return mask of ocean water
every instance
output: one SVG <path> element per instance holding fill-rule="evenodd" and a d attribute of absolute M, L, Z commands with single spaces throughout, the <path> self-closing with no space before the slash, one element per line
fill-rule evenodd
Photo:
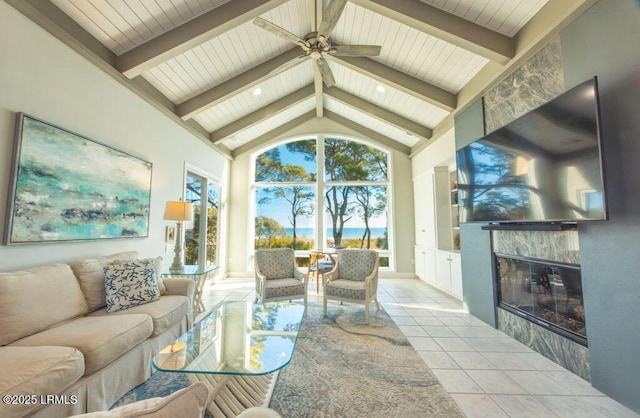
<path fill-rule="evenodd" d="M 351 238 L 362 238 L 365 228 L 357 227 L 345 227 L 343 230 L 342 238 L 348 239 Z M 314 238 L 314 228 L 297 228 L 297 237 L 305 237 Z M 370 228 L 371 232 L 371 238 L 383 238 L 386 228 Z M 326 228 L 326 238 L 333 238 L 332 228 Z M 293 236 L 293 228 L 285 228 L 286 232 L 288 236 Z"/>

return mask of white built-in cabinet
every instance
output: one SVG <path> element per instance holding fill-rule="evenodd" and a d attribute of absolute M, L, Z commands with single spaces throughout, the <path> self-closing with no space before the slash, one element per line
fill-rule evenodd
<path fill-rule="evenodd" d="M 422 247 L 414 246 L 415 272 L 419 279 L 424 281 L 460 299 L 464 298 L 463 297 L 461 265 L 461 258 L 459 253 L 434 249 L 429 249 Z"/>
<path fill-rule="evenodd" d="M 437 251 L 435 256 L 436 272 L 436 286 L 440 289 L 455 296 L 460 299 L 462 299 L 462 282 L 460 254 L 443 251 Z"/>
<path fill-rule="evenodd" d="M 456 179 L 455 170 L 447 166 L 433 168 L 414 178 L 414 199 L 415 223 L 416 227 L 414 252 L 415 274 L 422 280 L 462 300 L 462 286 L 461 263 L 459 248 L 459 232 Z"/>

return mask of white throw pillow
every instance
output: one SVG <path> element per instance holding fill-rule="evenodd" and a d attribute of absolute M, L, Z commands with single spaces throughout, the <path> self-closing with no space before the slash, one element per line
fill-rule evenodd
<path fill-rule="evenodd" d="M 160 298 L 160 292 L 157 279 L 158 275 L 156 268 L 156 259 L 144 259 L 118 264 L 114 264 L 104 267 L 105 279 L 106 303 L 108 312 L 113 312 L 151 302 Z"/>
<path fill-rule="evenodd" d="M 212 398 L 209 386 L 203 382 L 195 382 L 189 386 L 170 395 L 164 398 L 153 398 L 140 401 L 122 406 L 109 411 L 104 411 L 89 413 L 75 416 L 71 418 L 124 418 L 143 417 L 164 418 L 187 417 L 202 417 Z"/>

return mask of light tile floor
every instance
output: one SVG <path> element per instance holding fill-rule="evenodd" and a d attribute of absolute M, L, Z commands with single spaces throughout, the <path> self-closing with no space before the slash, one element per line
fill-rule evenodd
<path fill-rule="evenodd" d="M 393 279 L 380 279 L 378 293 L 378 299 L 441 383 L 468 417 L 560 417 L 564 418 L 607 417 L 640 417 L 619 403 L 593 388 L 589 383 L 501 332 L 465 312 L 461 302 L 416 279 Z M 209 285 L 204 292 L 204 304 L 208 309 L 224 300 L 255 300 L 255 280 L 240 280 L 232 279 Z M 316 295 L 316 283 L 309 282 L 308 302 L 322 302 L 322 293 Z"/>

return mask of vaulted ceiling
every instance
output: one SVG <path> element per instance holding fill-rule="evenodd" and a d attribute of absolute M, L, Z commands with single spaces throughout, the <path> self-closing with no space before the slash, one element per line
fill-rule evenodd
<path fill-rule="evenodd" d="M 501 76 L 525 58 L 596 0 L 348 0 L 328 38 L 333 46 L 358 45 L 380 45 L 380 54 L 371 58 L 322 54 L 336 83 L 323 83 L 323 71 L 294 41 L 322 27 L 328 8 L 343 5 L 341 0 L 127 0 L 6 0 L 7 2 L 208 143 L 230 157 L 246 152 L 312 119 L 329 120 L 407 154 L 416 153 L 452 126 L 452 115 L 479 96 Z M 291 33 L 289 41 L 253 23 L 257 16 Z"/>

